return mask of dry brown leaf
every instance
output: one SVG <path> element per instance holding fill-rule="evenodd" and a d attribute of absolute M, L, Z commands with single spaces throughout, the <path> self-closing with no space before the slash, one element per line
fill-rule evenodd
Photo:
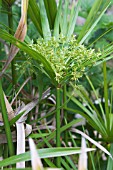
<path fill-rule="evenodd" d="M 8 115 L 8 119 L 11 120 L 13 117 L 14 119 L 14 112 L 11 106 L 11 105 L 8 100 L 5 94 L 4 93 L 4 98 L 5 102 Z M 0 114 L 0 121 L 2 122 L 3 121 L 1 112 Z"/>
<path fill-rule="evenodd" d="M 21 3 L 22 1 L 21 10 L 21 18 L 19 24 L 15 33 L 14 37 L 21 41 L 24 41 L 25 35 L 26 37 L 27 27 L 27 15 L 28 1 L 30 0 L 22 0 Z M 2 76 L 9 65 L 14 58 L 16 54 L 17 54 L 19 50 L 16 46 L 12 45 L 11 46 L 9 53 L 8 58 L 4 66 L 0 75 L 0 77 Z"/>
<path fill-rule="evenodd" d="M 94 140 L 87 135 L 81 131 L 77 129 L 73 129 L 72 127 L 71 131 L 76 133 L 82 135 L 82 137 L 83 137 L 92 143 L 101 150 L 108 155 L 113 159 L 113 158 L 110 152 L 104 147 Z"/>
<path fill-rule="evenodd" d="M 23 88 L 28 82 L 31 78 L 32 77 L 28 77 L 24 82 L 18 91 L 15 96 L 12 100 L 11 103 L 11 107 L 12 105 L 21 91 Z"/>
<path fill-rule="evenodd" d="M 87 155 L 86 148 L 87 150 L 85 138 L 83 137 L 82 136 L 82 140 L 81 144 L 82 144 L 81 148 L 81 152 L 79 157 L 78 170 L 87 170 Z"/>
<path fill-rule="evenodd" d="M 32 130 L 32 126 L 28 124 L 26 124 L 25 133 L 25 137 L 29 136 L 31 134 Z"/>
<path fill-rule="evenodd" d="M 16 124 L 17 134 L 17 155 L 24 153 L 25 153 L 25 132 L 24 123 L 19 123 L 17 120 Z M 23 162 L 19 162 L 16 164 L 16 168 L 25 168 L 25 161 L 21 161 Z"/>
<path fill-rule="evenodd" d="M 14 112 L 11 106 L 11 105 L 7 99 L 5 93 L 4 96 L 7 112 L 8 114 L 8 118 L 10 121 L 13 117 L 14 119 L 15 113 L 16 115 L 21 113 L 24 112 L 24 113 L 18 121 L 20 122 L 24 122 L 26 120 L 27 116 L 28 113 L 37 105 L 39 101 L 38 102 L 38 98 L 35 99 L 31 102 L 21 108 L 16 108 L 18 109 Z M 50 88 L 48 88 L 42 95 L 42 99 L 45 99 L 50 93 Z M 2 115 L 0 112 L 0 125 L 3 125 L 3 122 Z"/>
<path fill-rule="evenodd" d="M 29 139 L 30 150 L 31 156 L 32 170 L 42 170 L 43 168 L 43 166 L 40 158 L 37 152 L 36 147 L 33 140 L 30 138 Z"/>

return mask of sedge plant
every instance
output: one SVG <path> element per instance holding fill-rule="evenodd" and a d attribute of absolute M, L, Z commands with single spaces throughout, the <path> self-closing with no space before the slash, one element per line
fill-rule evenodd
<path fill-rule="evenodd" d="M 90 125 L 100 133 L 102 137 L 101 140 L 107 142 L 112 143 L 113 141 L 112 133 L 113 127 L 112 108 L 112 104 L 110 105 L 108 104 L 109 100 L 108 95 L 108 86 L 107 75 L 106 66 L 106 62 L 104 62 L 103 65 L 103 69 L 104 87 L 104 98 L 105 102 L 104 103 L 104 107 L 103 107 L 101 102 L 99 102 L 99 101 L 99 97 L 97 92 L 91 80 L 90 81 L 90 77 L 86 75 L 86 77 L 89 83 L 94 94 L 96 99 L 99 103 L 99 107 L 100 111 L 96 108 L 93 102 L 89 97 L 86 92 L 83 88 L 78 86 L 74 87 L 73 83 L 72 86 L 75 90 L 76 88 L 76 93 L 79 95 L 83 102 L 87 103 L 87 108 L 84 106 L 78 101 L 73 97 L 70 99 L 75 103 L 81 108 L 83 112 L 79 113 L 87 119 Z M 68 96 L 70 96 L 69 93 Z"/>
<path fill-rule="evenodd" d="M 7 32 L 0 29 L 0 37 L 5 40 L 10 42 L 25 52 L 30 56 L 30 61 L 33 62 L 34 67 L 36 67 L 48 76 L 51 82 L 56 89 L 56 146 L 60 148 L 61 144 L 60 140 L 61 134 L 60 116 L 61 108 L 61 93 L 62 89 L 64 93 L 65 117 L 67 117 L 66 94 L 66 84 L 72 81 L 77 81 L 84 73 L 87 67 L 90 67 L 98 61 L 102 62 L 103 58 L 106 58 L 110 54 L 111 54 L 113 50 L 113 46 L 109 47 L 111 49 L 107 49 L 106 52 L 100 53 L 102 52 L 97 52 L 93 49 L 87 49 L 83 44 L 101 18 L 104 13 L 110 4 L 110 0 L 107 0 L 102 9 L 101 6 L 103 1 L 96 0 L 94 3 L 92 8 L 89 14 L 85 24 L 78 38 L 74 34 L 74 30 L 79 9 L 80 5 L 80 0 L 78 2 L 77 7 L 74 3 L 72 6 L 71 13 L 69 7 L 69 1 L 65 1 L 65 6 L 63 9 L 62 0 L 60 0 L 58 6 L 57 5 L 55 0 L 48 1 L 46 0 L 39 0 L 38 5 L 35 0 L 29 0 L 29 5 L 28 12 L 31 19 L 37 29 L 38 33 L 40 34 L 40 38 L 34 43 L 27 44 L 20 41 L 15 38 Z M 57 166 L 61 168 L 61 161 L 60 156 L 57 160 Z M 67 133 L 65 139 L 67 144 Z M 68 20 L 69 15 L 70 19 Z"/>
<path fill-rule="evenodd" d="M 92 90 L 93 94 L 98 102 L 98 108 L 97 109 L 94 103 L 90 98 L 88 95 L 87 91 L 81 86 L 76 86 L 72 84 L 71 85 L 74 90 L 73 93 L 77 92 L 76 93 L 76 94 L 80 99 L 82 101 L 77 100 L 74 96 L 74 95 L 72 96 L 72 94 L 68 93 L 68 97 L 70 97 L 70 94 L 72 97 L 71 98 L 72 102 L 80 109 L 75 110 L 68 107 L 67 110 L 76 113 L 76 112 L 78 113 L 86 119 L 89 125 L 101 135 L 101 138 L 98 139 L 99 141 L 104 142 L 105 145 L 109 143 L 110 148 L 110 152 L 112 155 L 113 147 L 113 139 L 112 134 L 113 128 L 113 124 L 112 105 L 112 96 L 113 90 L 111 93 L 111 99 L 109 99 L 108 94 L 108 84 L 107 71 L 106 62 L 104 62 L 103 65 L 103 73 L 104 85 L 103 89 L 104 93 L 103 97 L 104 101 L 104 106 L 100 100 L 99 95 L 92 82 L 89 76 L 87 75 L 86 74 L 86 78 Z M 106 167 L 107 165 L 107 170 L 110 169 L 112 169 L 113 165 L 112 160 L 109 156 L 108 161 Z M 85 104 L 85 105 L 83 104 L 84 102 Z"/>

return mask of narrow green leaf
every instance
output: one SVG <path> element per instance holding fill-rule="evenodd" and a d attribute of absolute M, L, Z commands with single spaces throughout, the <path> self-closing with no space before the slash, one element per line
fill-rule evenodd
<path fill-rule="evenodd" d="M 103 59 L 103 60 L 98 61 L 93 65 L 96 66 L 102 64 L 102 63 L 107 61 L 113 58 L 113 55 L 109 56 Z"/>
<path fill-rule="evenodd" d="M 78 119 L 74 120 L 71 122 L 62 127 L 61 128 L 61 133 L 68 129 L 72 126 L 79 122 L 80 122 L 84 119 L 80 118 L 82 119 Z M 53 139 L 56 134 L 56 131 L 55 131 L 51 133 L 50 136 L 47 137 L 47 139 L 48 141 L 52 139 L 52 137 Z M 38 144 L 38 147 L 42 147 L 45 143 L 43 140 L 42 142 Z"/>
<path fill-rule="evenodd" d="M 69 123 L 65 125 L 61 128 L 61 132 L 63 132 L 71 127 L 76 124 L 83 121 L 83 119 L 81 117 L 80 119 L 74 120 Z"/>
<path fill-rule="evenodd" d="M 62 18 L 60 23 L 61 29 L 61 33 L 66 36 L 68 23 L 68 19 L 69 7 L 68 9 L 69 5 L 69 0 L 66 0 L 65 2 L 64 9 L 62 10 L 64 10 L 63 14 L 63 18 Z"/>
<path fill-rule="evenodd" d="M 60 26 L 61 15 L 62 9 L 62 0 L 60 0 L 59 3 L 59 4 L 56 16 L 54 26 L 53 35 L 57 38 L 59 38 L 59 32 L 60 28 L 59 30 Z"/>
<path fill-rule="evenodd" d="M 73 3 L 73 7 L 72 8 L 74 9 L 72 9 L 70 18 L 69 25 L 67 32 L 67 37 L 70 38 L 73 33 L 75 28 L 76 20 L 78 16 L 79 9 L 81 4 L 81 0 L 80 0 L 77 2 L 77 6 L 75 8 Z"/>
<path fill-rule="evenodd" d="M 97 93 L 89 77 L 87 75 L 86 77 L 95 95 L 97 100 L 99 100 Z M 99 106 L 101 110 L 101 114 L 102 113 L 105 124 L 106 127 L 106 119 L 104 111 L 101 103 L 99 103 Z"/>
<path fill-rule="evenodd" d="M 50 29 L 47 15 L 45 7 L 44 2 L 43 0 L 39 0 L 40 16 L 41 18 L 41 23 L 42 27 L 43 35 L 45 39 L 46 40 L 50 39 L 51 35 L 51 33 Z"/>
<path fill-rule="evenodd" d="M 72 132 L 78 133 L 79 134 L 83 136 L 81 137 L 83 137 L 89 141 L 93 144 L 100 149 L 109 156 L 113 159 L 113 158 L 110 152 L 104 147 L 96 141 L 91 138 L 83 132 L 77 129 L 72 129 Z"/>
<path fill-rule="evenodd" d="M 108 87 L 107 82 L 107 75 L 106 62 L 104 62 L 103 65 L 103 69 L 104 83 L 104 92 L 105 106 L 105 114 L 106 112 L 105 116 L 106 114 L 107 128 L 110 129 L 109 125 L 110 127 L 110 120 L 108 119 L 110 119 L 109 115 L 109 111 L 108 100 L 108 89 L 107 85 Z"/>
<path fill-rule="evenodd" d="M 77 113 L 84 117 L 93 128 L 94 123 L 92 119 L 85 113 L 79 110 L 77 110 L 67 107 L 69 108 L 64 108 L 68 111 L 76 114 Z M 95 130 L 96 128 L 99 132 L 99 129 L 97 125 L 95 125 Z M 83 120 L 82 117 L 81 119 Z"/>
<path fill-rule="evenodd" d="M 11 131 L 9 122 L 7 112 L 4 98 L 2 86 L 1 79 L 0 81 L 0 101 L 2 113 L 3 120 L 5 128 L 5 131 L 7 139 L 9 151 L 10 156 L 14 155 L 14 149 L 13 144 Z"/>
<path fill-rule="evenodd" d="M 25 43 L 18 40 L 8 33 L 0 28 L 0 37 L 7 41 L 11 42 L 13 44 L 28 54 L 39 63 L 42 63 L 44 65 L 44 69 L 53 83 L 56 84 L 56 82 L 54 78 L 55 76 L 54 70 L 52 68 L 48 60 L 43 56 L 42 56 L 37 52 L 33 49 L 32 49 L 26 44 Z"/>
<path fill-rule="evenodd" d="M 92 21 L 92 17 L 94 21 L 95 13 L 97 16 L 97 11 L 98 11 L 100 6 L 102 2 L 102 0 L 96 0 L 93 5 L 90 11 L 85 23 L 80 33 L 78 38 L 78 42 L 81 40 L 86 33 L 87 30 L 88 32 L 89 26 L 90 28 Z"/>
<path fill-rule="evenodd" d="M 88 45 L 88 48 L 92 46 L 94 43 L 98 42 L 98 40 L 99 40 L 111 31 L 113 30 L 113 28 L 108 28 L 107 30 L 98 37 L 91 43 Z M 111 44 L 110 42 L 109 44 Z"/>
<path fill-rule="evenodd" d="M 44 160 L 49 167 L 53 167 L 50 169 L 51 168 L 45 170 L 60 170 L 55 168 L 57 168 L 56 165 L 52 162 L 53 161 L 48 158 L 45 158 Z"/>
<path fill-rule="evenodd" d="M 111 157 L 109 157 L 107 165 L 107 170 L 113 170 L 113 159 L 112 161 Z M 113 156 L 113 143 L 111 143 L 110 150 L 111 155 Z"/>
<path fill-rule="evenodd" d="M 44 1 L 44 5 L 46 10 L 47 16 L 49 23 L 50 29 L 52 29 L 52 25 L 51 21 L 50 10 L 52 9 L 49 9 L 48 2 L 48 0 L 42 0 Z"/>
<path fill-rule="evenodd" d="M 61 89 L 60 88 L 56 88 L 56 110 L 57 108 L 56 115 L 56 147 L 60 147 L 61 145 L 60 136 L 61 138 L 61 128 L 60 125 L 61 127 L 60 122 L 60 117 L 61 109 L 59 109 L 61 105 L 61 99 L 60 101 L 61 97 Z M 59 156 L 56 161 L 57 168 L 58 166 L 60 169 L 61 165 L 61 159 Z"/>
<path fill-rule="evenodd" d="M 89 35 L 94 29 L 97 24 L 101 18 L 103 14 L 104 14 L 108 7 L 109 7 L 110 3 L 105 7 L 107 8 L 104 8 L 100 14 L 91 26 L 89 29 L 88 27 L 86 32 L 85 30 L 84 36 L 80 39 L 78 36 L 78 43 L 79 41 L 81 45 L 86 39 Z M 82 35 L 82 33 L 79 34 Z"/>
<path fill-rule="evenodd" d="M 62 164 L 65 169 L 70 169 L 70 167 L 67 162 L 63 159 L 62 160 Z"/>
<path fill-rule="evenodd" d="M 95 114 L 95 113 L 90 112 L 90 110 L 89 110 L 84 106 L 82 106 L 84 105 L 77 100 L 77 99 L 72 96 L 71 99 L 73 102 L 77 104 L 77 106 L 78 106 L 88 115 L 90 119 L 89 119 L 91 123 L 96 130 L 96 127 L 98 131 L 99 130 L 102 134 L 107 135 L 106 128 L 104 125 L 105 124 L 102 124 L 98 118 Z M 68 93 L 67 92 L 67 96 L 70 97 L 70 94 Z"/>
<path fill-rule="evenodd" d="M 41 36 L 43 36 L 41 24 L 40 13 L 40 11 L 37 2 L 36 4 L 36 0 L 29 0 L 28 10 L 28 14 L 30 17 L 32 21 L 37 29 L 37 30 Z"/>
<path fill-rule="evenodd" d="M 45 133 L 39 134 L 35 133 L 37 134 L 31 134 L 30 137 L 34 139 L 42 138 L 43 137 L 47 137 L 47 136 L 51 134 L 49 133 Z"/>
<path fill-rule="evenodd" d="M 16 116 L 11 120 L 9 122 L 10 126 L 14 125 L 15 124 L 18 119 L 19 121 L 19 118 L 25 113 L 23 112 L 21 113 Z M 0 127 L 0 129 L 4 129 L 4 125 Z"/>
<path fill-rule="evenodd" d="M 73 170 L 77 170 L 76 166 L 72 159 L 68 156 L 65 156 L 65 157 L 67 164 L 71 166 Z"/>
<path fill-rule="evenodd" d="M 94 28 L 98 22 L 105 11 L 109 5 L 110 4 L 110 0 L 107 0 L 105 4 L 104 9 L 102 9 L 99 13 L 100 6 L 103 5 L 104 1 L 103 3 L 103 0 L 98 0 L 94 1 L 94 3 L 87 18 L 85 23 L 80 33 L 78 38 L 78 42 L 81 42 L 81 45 L 86 38 L 91 32 Z M 84 37 L 85 35 L 85 39 Z"/>
<path fill-rule="evenodd" d="M 54 23 L 56 15 L 57 9 L 57 5 L 55 0 L 51 0 L 47 1 L 49 0 L 44 0 L 44 2 L 47 14 L 49 22 L 49 24 L 52 31 L 54 27 Z"/>
<path fill-rule="evenodd" d="M 101 117 L 97 109 L 93 103 L 90 98 L 81 87 L 78 87 L 78 89 L 83 96 L 84 96 L 86 102 L 87 100 L 88 102 L 91 106 L 93 109 L 94 111 L 95 109 L 95 111 L 100 118 L 101 118 Z M 74 88 L 73 84 L 72 87 Z"/>
<path fill-rule="evenodd" d="M 38 153 L 40 158 L 49 158 L 58 157 L 70 155 L 74 154 L 78 154 L 81 153 L 81 149 L 79 148 L 73 148 L 75 147 L 71 148 L 66 147 L 62 148 L 52 148 L 38 149 Z M 26 152 L 26 153 L 10 157 L 10 158 L 5 159 L 2 161 L 0 161 L 0 167 L 5 166 L 6 166 L 17 163 L 18 162 L 25 161 L 29 161 L 30 159 L 30 152 Z M 96 149 L 87 148 L 86 151 L 86 152 L 93 151 Z"/>

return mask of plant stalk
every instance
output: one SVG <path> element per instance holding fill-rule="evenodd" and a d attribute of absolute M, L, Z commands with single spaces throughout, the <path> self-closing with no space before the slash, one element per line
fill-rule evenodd
<path fill-rule="evenodd" d="M 8 6 L 8 20 L 9 32 L 12 36 L 13 34 L 13 17 L 12 10 L 12 6 Z M 17 79 L 16 78 L 16 65 L 15 67 L 16 62 L 15 58 L 14 58 L 11 63 L 12 75 L 13 88 L 15 89 Z"/>
<path fill-rule="evenodd" d="M 2 0 L 0 0 L 0 9 L 2 5 Z"/>
<path fill-rule="evenodd" d="M 106 62 L 104 62 L 103 65 L 103 69 L 104 83 L 104 93 L 105 103 L 105 107 L 106 117 L 107 125 L 109 128 L 109 112 L 108 99 L 108 93 L 107 80 L 107 75 L 106 66 Z"/>
<path fill-rule="evenodd" d="M 63 108 L 64 114 L 64 126 L 67 122 L 66 123 L 67 119 L 67 110 L 64 108 L 67 108 L 67 102 L 66 104 L 67 99 L 66 92 L 67 92 L 67 88 L 66 83 L 63 88 L 63 100 L 64 110 Z M 68 145 L 68 131 L 65 131 L 64 134 L 64 140 L 67 147 Z"/>
<path fill-rule="evenodd" d="M 14 155 L 14 149 L 13 144 L 11 131 L 9 122 L 7 113 L 6 106 L 5 104 L 3 91 L 2 86 L 1 79 L 0 81 L 0 99 L 2 114 L 2 116 L 4 124 L 6 135 L 8 145 L 9 151 L 10 156 Z"/>
<path fill-rule="evenodd" d="M 61 95 L 60 92 L 61 94 L 60 89 L 61 88 L 57 87 L 56 92 L 56 147 L 60 147 L 61 146 L 60 135 L 61 131 L 60 133 L 60 106 L 61 104 L 60 99 Z M 59 169 L 61 166 L 61 158 L 59 157 L 57 157 L 56 164 Z"/>
<path fill-rule="evenodd" d="M 107 163 L 107 170 L 113 170 L 113 161 L 111 157 L 109 157 Z M 110 152 L 113 158 L 113 143 L 111 143 L 110 146 Z"/>

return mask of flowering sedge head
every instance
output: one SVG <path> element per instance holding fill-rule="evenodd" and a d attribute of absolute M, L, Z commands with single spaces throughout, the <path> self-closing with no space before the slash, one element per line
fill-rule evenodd
<path fill-rule="evenodd" d="M 75 37 L 73 36 L 69 39 L 67 41 L 67 37 L 60 35 L 59 39 L 52 37 L 47 41 L 46 41 L 42 38 L 37 40 L 37 43 L 35 44 L 30 45 L 30 46 L 49 61 L 55 73 L 55 79 L 58 84 L 62 84 L 66 82 L 71 80 L 75 80 L 75 81 L 82 76 L 85 71 L 85 68 L 91 66 L 95 63 L 95 61 L 99 59 L 100 53 L 96 53 L 94 49 L 87 49 L 84 45 L 80 45 L 77 41 Z M 42 63 L 41 66 L 42 67 L 43 67 Z"/>

